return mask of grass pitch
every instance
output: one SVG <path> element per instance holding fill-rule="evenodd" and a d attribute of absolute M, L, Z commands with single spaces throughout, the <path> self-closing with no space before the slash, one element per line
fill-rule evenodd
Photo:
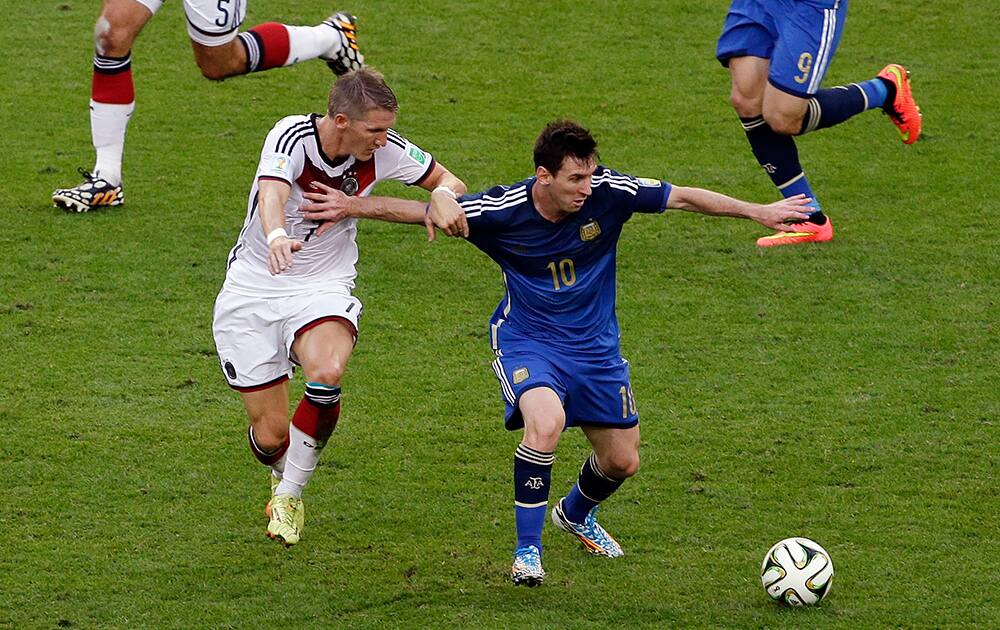
<path fill-rule="evenodd" d="M 126 207 L 76 216 L 49 207 L 50 190 L 76 182 L 75 167 L 92 165 L 87 119 L 94 2 L 2 2 L 7 60 L 0 68 L 3 183 L 0 187 L 0 364 L 5 384 L 0 390 L 0 528 L 0 627 L 587 627 L 987 628 L 1000 626 L 1000 602 L 990 585 L 1000 570 L 998 388 L 997 128 L 988 104 L 998 101 L 998 40 L 989 3 L 920 0 L 855 3 L 826 86 L 870 78 L 889 60 L 908 65 L 925 115 L 925 136 L 906 148 L 883 117 L 874 112 L 799 140 L 804 165 L 838 233 L 833 243 L 759 252 L 756 224 L 682 214 L 634 217 L 619 251 L 619 315 L 642 418 L 644 468 L 605 507 L 601 521 L 620 539 L 628 555 L 611 563 L 587 557 L 563 534 L 545 529 L 547 584 L 532 591 L 507 583 L 513 534 L 509 462 L 518 437 L 503 431 L 485 321 L 502 292 L 496 267 L 468 244 L 443 240 L 429 247 L 416 227 L 369 223 L 361 225 L 358 295 L 367 305 L 360 343 L 344 383 L 344 418 L 306 494 L 308 520 L 302 543 L 289 551 L 263 538 L 267 476 L 246 450 L 242 407 L 219 374 L 210 331 L 212 304 L 239 229 L 262 138 L 278 117 L 321 109 L 331 76 L 319 62 L 213 84 L 199 77 L 187 43 L 180 3 L 167 3 L 132 51 L 138 101 L 125 152 Z M 380 2 L 340 7 L 359 13 L 361 43 L 370 63 L 385 73 L 403 104 L 397 127 L 477 189 L 529 175 L 531 142 L 543 124 L 556 117 L 576 117 L 598 135 L 603 162 L 620 170 L 762 201 L 774 198 L 727 103 L 728 77 L 712 57 L 727 2 Z M 767 601 L 758 581 L 759 560 L 773 542 L 796 534 L 816 539 L 832 554 L 837 572 L 831 595 L 817 610 L 786 610 Z M 246 22 L 318 23 L 334 8 L 323 2 L 253 1 Z M 554 494 L 570 487 L 587 450 L 581 434 L 569 432 L 558 449 Z M 423 194 L 389 185 L 382 193 Z"/>

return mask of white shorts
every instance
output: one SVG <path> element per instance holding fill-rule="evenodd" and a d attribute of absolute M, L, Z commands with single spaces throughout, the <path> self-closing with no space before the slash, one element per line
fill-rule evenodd
<path fill-rule="evenodd" d="M 245 18 L 247 0 L 184 0 L 183 4 L 187 22 L 187 28 L 190 39 L 205 46 L 221 46 L 231 41 L 238 35 L 238 30 Z M 136 0 L 155 14 L 163 4 L 163 0 Z"/>
<path fill-rule="evenodd" d="M 334 292 L 318 292 L 304 295 L 270 298 L 248 297 L 223 289 L 215 301 L 213 333 L 223 374 L 232 388 L 244 392 L 262 389 L 290 378 L 298 361 L 292 352 L 292 345 L 298 335 L 319 323 L 339 319 L 352 327 L 356 339 L 362 307 L 361 301 L 349 294 Z"/>

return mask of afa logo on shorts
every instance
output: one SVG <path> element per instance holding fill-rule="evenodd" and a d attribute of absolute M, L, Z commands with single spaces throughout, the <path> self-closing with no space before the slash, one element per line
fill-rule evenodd
<path fill-rule="evenodd" d="M 237 372 L 235 368 L 232 363 L 228 359 L 224 363 L 224 369 L 225 373 L 229 380 L 234 381 L 237 377 Z"/>
<path fill-rule="evenodd" d="M 514 370 L 512 374 L 514 384 L 519 384 L 523 382 L 529 378 L 529 373 L 528 369 L 524 367 L 521 367 Z"/>
<path fill-rule="evenodd" d="M 424 165 L 426 162 L 427 156 L 422 150 L 415 146 L 411 146 L 408 151 L 408 155 L 415 161 L 419 164 Z"/>

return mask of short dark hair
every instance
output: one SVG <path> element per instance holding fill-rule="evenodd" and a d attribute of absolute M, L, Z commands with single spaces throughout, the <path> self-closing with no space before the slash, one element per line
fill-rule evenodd
<path fill-rule="evenodd" d="M 549 123 L 542 131 L 534 144 L 534 163 L 536 167 L 542 166 L 553 175 L 557 174 L 567 156 L 585 161 L 597 155 L 597 142 L 586 128 L 570 120 L 560 120 Z"/>
<path fill-rule="evenodd" d="M 354 121 L 363 118 L 373 109 L 381 109 L 396 113 L 399 108 L 395 93 L 386 85 L 383 74 L 368 68 L 363 68 L 347 73 L 339 77 L 331 88 L 328 103 L 328 115 L 332 117 L 341 112 Z"/>

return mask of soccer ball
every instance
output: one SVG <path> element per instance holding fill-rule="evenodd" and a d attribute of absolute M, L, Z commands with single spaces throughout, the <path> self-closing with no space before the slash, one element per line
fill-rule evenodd
<path fill-rule="evenodd" d="M 814 605 L 820 602 L 830 590 L 834 573 L 833 563 L 828 553 L 817 543 L 807 538 L 795 537 L 782 540 L 772 546 L 763 559 L 761 570 L 761 581 L 769 597 L 792 606 Z"/>

